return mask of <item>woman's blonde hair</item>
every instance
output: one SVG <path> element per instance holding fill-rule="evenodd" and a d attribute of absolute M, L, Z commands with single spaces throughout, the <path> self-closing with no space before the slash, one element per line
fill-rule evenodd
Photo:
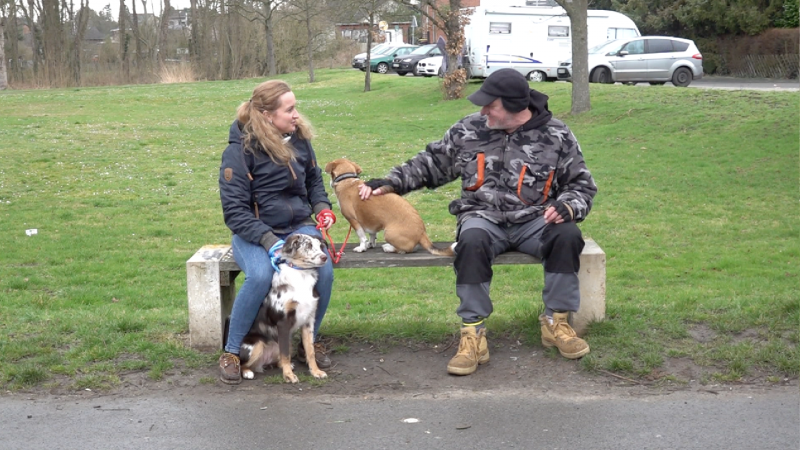
<path fill-rule="evenodd" d="M 263 111 L 272 112 L 277 111 L 281 106 L 280 97 L 286 93 L 291 92 L 290 86 L 282 80 L 270 80 L 257 85 L 250 100 L 242 103 L 237 110 L 237 118 L 243 126 L 243 133 L 242 140 L 245 150 L 253 151 L 257 149 L 264 153 L 277 163 L 288 165 L 295 157 L 293 148 L 284 137 L 263 115 Z M 313 131 L 310 124 L 300 115 L 295 133 L 301 139 L 310 140 L 313 136 Z"/>

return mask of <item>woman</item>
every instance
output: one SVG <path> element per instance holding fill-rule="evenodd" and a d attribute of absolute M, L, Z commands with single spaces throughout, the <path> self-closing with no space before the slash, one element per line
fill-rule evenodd
<path fill-rule="evenodd" d="M 225 223 L 233 233 L 232 244 L 234 258 L 247 277 L 234 300 L 224 352 L 219 359 L 221 382 L 236 385 L 242 381 L 238 354 L 242 340 L 249 330 L 270 287 L 274 269 L 272 263 L 287 237 L 295 232 L 321 236 L 312 217 L 326 230 L 336 222 L 310 140 L 313 134 L 310 125 L 297 111 L 295 96 L 286 82 L 272 79 L 257 86 L 250 100 L 243 103 L 237 108 L 237 117 L 230 129 L 228 146 L 223 154 L 219 180 L 220 194 Z M 320 270 L 316 287 L 320 296 L 315 320 L 314 339 L 330 302 L 333 279 L 331 258 Z M 331 364 L 321 343 L 315 343 L 316 359 L 319 368 L 328 368 Z M 304 362 L 304 350 L 299 346 L 298 357 Z"/>

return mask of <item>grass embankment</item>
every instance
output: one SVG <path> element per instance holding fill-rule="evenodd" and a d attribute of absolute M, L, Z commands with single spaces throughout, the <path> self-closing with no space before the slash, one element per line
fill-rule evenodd
<path fill-rule="evenodd" d="M 221 218 L 217 184 L 219 162 L 234 111 L 260 80 L 5 92 L 0 97 L 0 233 L 0 385 L 6 390 L 60 384 L 76 388 L 114 386 L 124 371 L 145 370 L 156 380 L 170 370 L 215 364 L 215 356 L 188 349 L 185 262 L 203 243 L 228 243 L 230 235 Z M 570 117 L 570 84 L 546 83 L 534 86 L 551 96 L 550 109 L 573 128 L 600 189 L 591 215 L 580 227 L 607 252 L 607 321 L 593 325 L 587 336 L 593 351 L 580 362 L 586 370 L 604 369 L 630 377 L 661 375 L 674 357 L 707 367 L 713 379 L 735 381 L 759 373 L 774 381 L 798 376 L 798 141 L 798 93 L 592 85 L 592 112 Z M 321 164 L 338 157 L 352 158 L 364 168 L 363 178 L 379 177 L 443 135 L 448 126 L 475 109 L 467 100 L 442 102 L 437 79 L 373 75 L 372 92 L 363 93 L 363 73 L 352 70 L 321 70 L 312 86 L 302 73 L 285 76 L 295 89 L 301 110 L 317 128 L 315 147 Z M 406 338 L 440 342 L 458 331 L 452 269 L 338 270 L 334 296 L 322 333 L 342 340 Z M 510 335 L 537 347 L 542 282 L 541 267 L 496 267 L 492 291 L 496 311 L 487 323 L 492 333 Z M 452 240 L 455 222 L 446 206 L 459 192 L 454 184 L 432 191 L 416 192 L 408 197 L 422 215 L 434 240 Z M 332 233 L 339 243 L 344 238 L 347 223 L 341 219 Z"/>

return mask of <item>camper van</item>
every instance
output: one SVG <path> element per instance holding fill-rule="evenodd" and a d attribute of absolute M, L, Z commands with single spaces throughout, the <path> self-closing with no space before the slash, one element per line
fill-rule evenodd
<path fill-rule="evenodd" d="M 495 71 L 504 68 L 513 68 L 535 82 L 556 80 L 559 63 L 572 57 L 570 18 L 562 7 L 555 6 L 506 6 L 502 7 L 475 7 L 469 17 L 470 23 L 465 26 L 464 66 L 470 78 L 485 78 Z M 587 19 L 588 49 L 611 39 L 640 36 L 639 30 L 631 19 L 619 12 L 600 10 L 589 10 Z"/>

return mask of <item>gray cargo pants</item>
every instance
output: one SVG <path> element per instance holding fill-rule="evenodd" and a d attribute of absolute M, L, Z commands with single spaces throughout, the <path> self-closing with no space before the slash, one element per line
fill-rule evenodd
<path fill-rule="evenodd" d="M 577 273 L 580 266 L 580 255 L 585 244 L 580 230 L 574 222 L 546 225 L 542 216 L 533 221 L 522 224 L 498 225 L 481 218 L 468 219 L 460 228 L 457 241 L 454 268 L 456 275 L 456 293 L 461 302 L 456 312 L 465 323 L 473 323 L 489 317 L 493 310 L 492 302 L 489 295 L 491 281 L 493 276 L 492 265 L 495 256 L 509 250 L 516 250 L 542 259 L 544 269 L 544 287 L 542 294 L 546 314 L 552 315 L 553 311 L 577 311 L 580 304 L 580 293 Z"/>

